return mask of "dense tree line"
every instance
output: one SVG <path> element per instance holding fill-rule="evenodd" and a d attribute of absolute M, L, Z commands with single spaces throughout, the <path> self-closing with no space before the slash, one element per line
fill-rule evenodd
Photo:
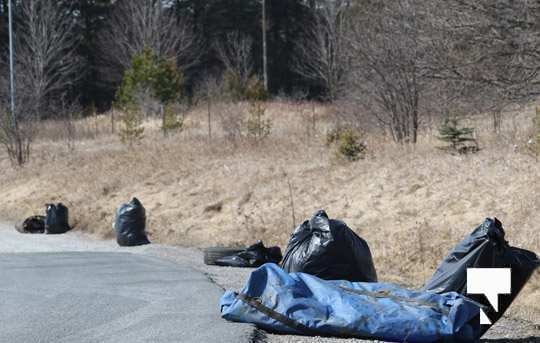
<path fill-rule="evenodd" d="M 488 108 L 498 113 L 507 103 L 529 99 L 540 94 L 540 0 L 410 0 L 388 1 L 358 0 L 191 0 L 13 0 L 14 6 L 18 104 L 27 113 L 47 117 L 74 103 L 83 108 L 109 109 L 114 100 L 116 92 L 133 57 L 149 47 L 158 57 L 174 58 L 183 75 L 185 92 L 189 98 L 207 78 L 219 79 L 227 69 L 244 69 L 244 73 L 262 76 L 263 65 L 262 4 L 266 4 L 266 22 L 268 82 L 270 94 L 301 95 L 328 101 L 348 100 L 358 112 L 367 113 L 390 129 L 396 141 L 414 141 L 424 113 L 457 111 L 464 104 Z M 0 0 L 0 99 L 6 101 L 7 63 L 7 0 Z"/>
<path fill-rule="evenodd" d="M 24 29 L 25 23 L 31 20 L 24 11 L 24 5 L 51 6 L 69 19 L 61 22 L 69 28 L 70 44 L 76 47 L 72 57 L 77 61 L 77 73 L 62 94 L 70 99 L 76 98 L 85 107 L 96 105 L 101 111 L 110 107 L 123 72 L 134 52 L 145 44 L 151 44 L 165 38 L 164 45 L 172 43 L 168 40 L 177 33 L 167 30 L 184 30 L 183 35 L 190 35 L 194 42 L 184 45 L 162 46 L 162 49 L 187 49 L 191 51 L 176 51 L 180 65 L 185 67 L 186 87 L 190 92 L 200 79 L 208 74 L 218 76 L 224 67 L 215 50 L 216 43 L 225 40 L 228 34 L 236 32 L 251 38 L 254 43 L 250 52 L 255 72 L 260 73 L 262 69 L 261 24 L 261 2 L 254 0 L 172 0 L 159 2 L 155 0 L 118 1 L 104 0 L 69 0 L 61 1 L 39 0 L 13 0 L 16 34 Z M 296 89 L 310 87 L 310 83 L 292 71 L 293 48 L 302 27 L 308 24 L 308 8 L 304 1 L 278 0 L 268 0 L 267 5 L 268 26 L 267 31 L 269 51 L 268 55 L 269 87 L 273 93 L 284 92 L 289 93 Z M 7 0 L 0 0 L 0 43 L 3 60 L 2 72 L 6 73 L 7 23 Z M 165 26 L 162 22 L 164 17 L 183 24 Z M 151 16 L 158 14 L 148 11 L 149 6 L 162 13 L 153 23 Z M 132 41 L 112 42 L 116 40 L 140 39 L 139 43 Z M 137 13 L 137 3 L 143 7 L 142 12 Z M 160 33 L 140 32 L 161 29 Z M 128 27 L 136 28 L 130 32 Z"/>

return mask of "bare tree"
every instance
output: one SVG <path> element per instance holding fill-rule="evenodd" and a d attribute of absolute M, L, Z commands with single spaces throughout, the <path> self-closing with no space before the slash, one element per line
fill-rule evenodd
<path fill-rule="evenodd" d="M 30 156 L 30 146 L 35 134 L 36 122 L 44 116 L 51 115 L 61 99 L 77 81 L 78 61 L 75 52 L 77 41 L 73 34 L 74 28 L 74 20 L 70 17 L 72 13 L 66 6 L 54 1 L 38 0 L 24 0 L 18 5 L 15 47 L 16 65 L 16 124 L 9 120 L 6 114 L 0 113 L 0 144 L 4 145 L 12 162 L 19 165 L 26 163 Z M 8 97 L 0 93 L 0 104 L 4 109 Z"/>
<path fill-rule="evenodd" d="M 130 66 L 134 56 L 142 53 L 145 48 L 149 48 L 158 58 L 165 57 L 174 57 L 181 68 L 188 68 L 196 62 L 199 52 L 199 43 L 194 33 L 191 23 L 185 18 L 178 17 L 170 7 L 164 5 L 162 1 L 148 0 L 118 0 L 107 25 L 103 30 L 100 35 L 105 68 L 102 73 L 109 81 L 117 82 L 121 79 L 123 71 Z"/>
<path fill-rule="evenodd" d="M 0 111 L 0 145 L 4 146 L 9 157 L 12 163 L 15 165 L 21 166 L 27 162 L 30 156 L 30 146 L 35 133 L 32 121 L 26 121 L 19 120 L 17 125 L 13 125 L 11 118 L 9 113 Z M 0 104 L 1 108 L 7 108 L 4 104 Z"/>
<path fill-rule="evenodd" d="M 207 116 L 208 141 L 211 143 L 212 139 L 212 132 L 214 112 L 215 112 L 214 105 L 215 103 L 216 105 L 222 100 L 223 88 L 222 81 L 214 76 L 207 72 L 201 79 L 196 86 L 193 99 L 196 104 L 201 103 L 205 103 L 206 106 Z"/>
<path fill-rule="evenodd" d="M 426 9 L 419 6 L 420 1 L 408 0 L 387 2 L 379 2 L 370 7 L 364 7 L 357 12 L 349 43 L 351 51 L 355 53 L 354 70 L 351 80 L 358 102 L 364 110 L 376 116 L 380 122 L 388 128 L 396 142 L 416 142 L 420 123 L 421 107 L 421 99 L 429 81 L 425 66 L 425 58 L 429 53 L 429 47 L 426 43 L 422 34 L 427 29 L 421 19 L 427 16 Z"/>
<path fill-rule="evenodd" d="M 17 108 L 15 123 L 12 119 L 11 113 L 2 110 L 9 108 L 9 95 L 5 92 L 1 92 L 6 90 L 6 87 L 2 87 L 0 90 L 0 143 L 5 149 L 12 164 L 14 165 L 21 166 L 28 162 L 30 157 L 30 147 L 36 133 L 36 116 L 34 112 L 34 105 L 31 101 L 33 98 L 31 93 L 27 90 L 21 87 L 17 87 L 16 109 Z M 6 84 L 4 75 L 0 74 L 0 86 Z"/>
<path fill-rule="evenodd" d="M 440 9 L 445 9 L 439 12 L 432 20 L 436 20 L 438 28 L 447 40 L 444 57 L 444 63 L 433 63 L 433 78 L 461 83 L 474 90 L 473 94 L 482 94 L 482 96 L 473 98 L 474 105 L 484 111 L 490 111 L 493 115 L 493 129 L 498 132 L 502 121 L 502 109 L 510 103 L 527 101 L 540 95 L 540 2 L 535 0 L 512 1 L 508 0 L 491 1 L 487 0 L 455 0 L 447 1 L 437 0 Z"/>
<path fill-rule="evenodd" d="M 252 49 L 253 45 L 253 39 L 246 35 L 236 32 L 231 32 L 226 35 L 224 40 L 216 42 L 215 49 L 219 58 L 225 67 L 226 71 L 234 74 L 239 77 L 242 84 L 246 84 L 253 71 Z"/>
<path fill-rule="evenodd" d="M 27 0 L 20 3 L 19 11 L 19 22 L 17 28 L 17 38 L 15 45 L 18 95 L 23 101 L 23 110 L 30 111 L 39 118 L 46 114 L 53 107 L 55 99 L 62 97 L 77 81 L 79 66 L 75 50 L 77 46 L 77 37 L 73 34 L 75 22 L 71 17 L 71 11 L 61 8 L 58 2 L 42 0 Z"/>
<path fill-rule="evenodd" d="M 349 20 L 347 12 L 349 5 L 349 1 L 338 0 L 334 1 L 318 1 L 318 5 L 312 8 L 313 15 L 312 24 L 303 31 L 302 36 L 295 44 L 296 59 L 294 63 L 293 70 L 300 75 L 317 83 L 324 87 L 327 92 L 328 99 L 332 101 L 336 100 L 345 83 L 346 76 L 350 66 L 350 57 L 346 45 Z"/>
<path fill-rule="evenodd" d="M 263 69 L 263 78 L 264 88 L 267 93 L 269 89 L 268 86 L 268 69 L 267 36 L 267 23 L 266 4 L 266 0 L 262 0 L 262 16 L 261 25 L 262 35 Z"/>
<path fill-rule="evenodd" d="M 474 1 L 470 0 L 453 0 L 445 3 L 448 8 L 448 14 L 443 23 L 447 34 L 452 37 L 456 54 L 451 67 L 446 69 L 445 77 L 469 80 L 479 84 L 483 83 L 492 87 L 503 89 L 507 92 L 509 97 L 516 98 L 536 96 L 540 94 L 540 22 L 540 2 L 535 0 L 512 1 L 508 0 L 493 1 L 485 0 Z"/>

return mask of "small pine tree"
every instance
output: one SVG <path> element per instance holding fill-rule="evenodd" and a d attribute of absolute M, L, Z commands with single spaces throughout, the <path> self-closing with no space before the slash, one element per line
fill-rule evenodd
<path fill-rule="evenodd" d="M 235 102 L 241 101 L 245 99 L 246 87 L 239 74 L 231 71 L 226 71 L 223 76 L 224 88 L 227 97 L 231 100 Z"/>
<path fill-rule="evenodd" d="M 474 132 L 474 128 L 464 127 L 459 127 L 459 123 L 457 119 L 445 119 L 442 125 L 438 128 L 439 134 L 438 139 L 442 141 L 451 144 L 443 149 L 445 149 L 461 153 L 476 152 L 478 149 L 477 141 L 473 136 Z M 468 143 L 472 143 L 473 145 L 468 145 Z"/>
<path fill-rule="evenodd" d="M 124 72 L 122 82 L 116 93 L 116 102 L 119 107 L 132 106 L 130 105 L 138 106 L 137 95 L 144 92 L 151 90 L 153 86 L 153 80 L 155 73 L 155 57 L 150 49 L 144 49 L 142 53 L 133 57 L 131 67 Z"/>
<path fill-rule="evenodd" d="M 329 147 L 335 144 L 336 146 L 336 155 L 349 161 L 355 161 L 364 158 L 367 148 L 365 144 L 361 142 L 361 137 L 359 133 L 352 129 L 346 129 L 337 127 L 327 132 L 326 141 L 326 145 Z"/>
<path fill-rule="evenodd" d="M 133 57 L 132 64 L 130 68 L 124 73 L 124 77 L 116 95 L 116 104 L 125 114 L 122 120 L 124 127 L 120 132 L 120 136 L 123 142 L 129 142 L 130 144 L 141 139 L 143 130 L 140 126 L 142 123 L 142 118 L 140 98 L 139 94 L 149 94 L 160 102 L 162 106 L 167 108 L 170 104 L 180 100 L 184 83 L 184 79 L 183 75 L 177 68 L 174 59 L 159 58 L 153 53 L 151 49 L 145 48 L 142 53 Z M 176 114 L 172 113 L 170 109 L 162 110 L 162 128 L 164 133 L 172 131 L 176 131 L 183 126 L 183 122 L 178 119 Z"/>
<path fill-rule="evenodd" d="M 268 92 L 265 90 L 263 82 L 256 77 L 257 76 L 253 76 L 249 78 L 245 87 L 244 94 L 245 98 L 249 101 L 261 101 L 259 102 L 267 101 L 269 96 Z"/>
<path fill-rule="evenodd" d="M 271 128 L 272 124 L 270 119 L 265 118 L 266 106 L 263 102 L 254 102 L 250 104 L 249 115 L 246 122 L 247 132 L 248 136 L 254 138 L 258 140 L 265 138 L 271 134 Z"/>
<path fill-rule="evenodd" d="M 119 133 L 122 143 L 127 144 L 131 146 L 136 143 L 143 139 L 144 135 L 144 127 L 142 127 L 142 118 L 141 113 L 132 106 L 128 106 L 123 108 L 124 112 L 121 118 L 122 127 L 120 128 Z"/>
<path fill-rule="evenodd" d="M 184 85 L 184 76 L 177 68 L 175 61 L 172 59 L 161 59 L 155 61 L 155 67 L 154 74 L 152 78 L 152 86 L 155 96 L 164 104 L 169 104 L 176 101 L 179 101 L 182 95 L 182 89 Z"/>
<path fill-rule="evenodd" d="M 249 115 L 246 123 L 248 136 L 252 137 L 258 140 L 262 139 L 270 135 L 272 123 L 270 119 L 265 117 L 266 109 L 265 101 L 267 100 L 268 96 L 263 84 L 260 80 L 255 77 L 251 77 L 248 83 L 244 94 L 249 102 Z"/>

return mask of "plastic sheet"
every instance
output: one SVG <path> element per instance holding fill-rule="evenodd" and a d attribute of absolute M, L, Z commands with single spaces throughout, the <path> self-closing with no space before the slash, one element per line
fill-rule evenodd
<path fill-rule="evenodd" d="M 407 290 L 392 284 L 376 283 L 354 283 L 346 281 L 328 281 L 303 273 L 287 273 L 274 264 L 265 264 L 251 274 L 246 286 L 238 293 L 227 291 L 221 299 L 220 306 L 222 317 L 230 321 L 252 323 L 265 330 L 278 333 L 317 336 L 357 337 L 397 342 L 423 343 L 436 342 L 472 342 L 479 336 L 480 325 L 479 318 L 479 305 L 467 298 L 454 292 L 442 294 Z"/>

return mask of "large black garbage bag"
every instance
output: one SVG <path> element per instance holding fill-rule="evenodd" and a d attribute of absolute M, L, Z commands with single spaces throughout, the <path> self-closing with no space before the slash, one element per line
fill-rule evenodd
<path fill-rule="evenodd" d="M 68 208 L 61 203 L 55 204 L 46 204 L 45 230 L 47 234 L 61 234 L 66 232 L 71 229 L 69 225 L 68 218 L 69 217 Z"/>
<path fill-rule="evenodd" d="M 18 224 L 15 226 L 16 230 L 22 233 L 29 233 L 34 234 L 39 233 L 41 234 L 45 232 L 45 216 L 39 215 L 35 215 L 29 217 L 24 220 L 22 224 Z"/>
<path fill-rule="evenodd" d="M 288 272 L 301 272 L 313 275 L 326 280 L 347 280 L 353 282 L 377 282 L 377 276 L 368 244 L 358 236 L 342 221 L 329 219 L 325 211 L 321 210 L 312 216 L 310 220 L 306 221 L 296 228 L 291 237 L 287 246 L 282 264 L 283 269 Z"/>
<path fill-rule="evenodd" d="M 437 268 L 431 279 L 426 282 L 423 290 L 432 291 L 439 293 L 454 291 L 466 296 L 486 306 L 485 313 L 493 324 L 499 320 L 527 282 L 535 270 L 540 265 L 538 258 L 535 253 L 510 246 L 505 239 L 505 232 L 500 221 L 488 218 L 469 235 L 464 238 L 450 253 Z M 467 294 L 467 268 L 511 268 L 511 294 L 499 294 L 499 311 L 495 312 L 485 295 Z M 485 333 L 489 327 L 483 327 Z"/>
<path fill-rule="evenodd" d="M 258 242 L 235 254 L 219 258 L 214 261 L 215 265 L 223 266 L 242 267 L 258 267 L 266 263 L 273 263 L 278 264 L 282 258 L 281 249 L 278 247 L 265 247 L 262 241 L 258 241 Z"/>
<path fill-rule="evenodd" d="M 141 203 L 137 198 L 133 198 L 130 202 L 121 205 L 117 211 L 114 226 L 117 238 L 117 243 L 121 246 L 135 246 L 149 244 L 150 242 L 147 237 L 146 232 L 146 218 L 145 209 Z"/>

